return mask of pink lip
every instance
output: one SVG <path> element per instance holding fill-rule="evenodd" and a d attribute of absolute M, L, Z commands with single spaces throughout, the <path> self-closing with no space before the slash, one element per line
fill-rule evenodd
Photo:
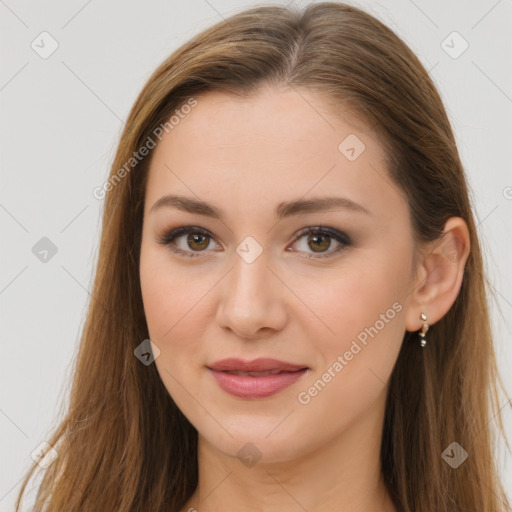
<path fill-rule="evenodd" d="M 248 399 L 253 398 L 262 398 L 270 396 L 286 388 L 291 385 L 306 373 L 310 369 L 302 365 L 297 365 L 273 359 L 262 358 L 251 361 L 244 361 L 240 359 L 228 358 L 217 362 L 207 367 L 221 388 L 225 391 L 235 396 Z M 246 376 L 226 373 L 230 371 L 251 372 L 262 372 L 271 370 L 278 370 L 281 372 L 273 375 L 259 376 Z"/>

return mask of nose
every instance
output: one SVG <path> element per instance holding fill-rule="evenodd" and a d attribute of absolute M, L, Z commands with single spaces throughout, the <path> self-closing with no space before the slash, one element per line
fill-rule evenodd
<path fill-rule="evenodd" d="M 289 296 L 290 292 L 276 274 L 275 270 L 269 267 L 264 251 L 256 260 L 249 263 L 235 253 L 234 266 L 223 281 L 217 313 L 217 321 L 219 326 L 224 329 L 228 329 L 241 338 L 254 340 L 280 330 L 285 326 L 288 318 L 287 313 L 286 301 Z"/>

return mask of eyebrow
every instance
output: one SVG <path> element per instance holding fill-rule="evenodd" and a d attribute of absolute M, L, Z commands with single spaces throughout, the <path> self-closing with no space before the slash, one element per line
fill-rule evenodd
<path fill-rule="evenodd" d="M 305 200 L 297 200 L 280 203 L 276 208 L 275 213 L 275 217 L 279 220 L 289 217 L 303 214 L 320 212 L 335 209 L 333 208 L 345 209 L 360 213 L 371 214 L 365 207 L 347 198 L 339 197 L 322 197 Z M 203 215 L 224 221 L 224 214 L 222 210 L 209 203 L 189 197 L 177 195 L 165 195 L 156 201 L 150 209 L 150 213 L 162 208 L 174 208 L 189 213 Z"/>

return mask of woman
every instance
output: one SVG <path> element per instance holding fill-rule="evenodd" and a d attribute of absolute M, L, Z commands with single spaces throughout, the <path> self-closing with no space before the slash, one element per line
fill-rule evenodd
<path fill-rule="evenodd" d="M 492 456 L 491 419 L 497 414 L 497 376 L 483 274 L 482 258 L 463 170 L 452 131 L 437 90 L 415 55 L 391 30 L 365 12 L 343 4 L 321 2 L 300 12 L 282 7 L 260 7 L 240 13 L 203 32 L 175 52 L 152 75 L 129 114 L 108 182 L 94 193 L 106 199 L 98 267 L 77 364 L 68 414 L 47 442 L 59 454 L 46 471 L 33 510 L 177 511 L 255 510 L 430 511 L 477 510 L 481 512 L 510 511 Z M 489 389 L 494 413 L 488 413 Z"/>

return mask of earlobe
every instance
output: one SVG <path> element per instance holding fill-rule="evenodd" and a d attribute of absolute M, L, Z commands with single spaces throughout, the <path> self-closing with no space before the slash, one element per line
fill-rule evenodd
<path fill-rule="evenodd" d="M 423 255 L 417 274 L 416 280 L 413 284 L 412 297 L 406 319 L 406 330 L 413 332 L 422 328 L 423 323 L 419 316 L 422 312 L 427 315 L 431 325 L 443 318 L 453 305 L 459 293 L 462 283 L 465 265 L 470 251 L 470 240 L 469 231 L 466 223 L 461 217 L 452 217 L 446 221 L 442 236 L 429 244 Z"/>

